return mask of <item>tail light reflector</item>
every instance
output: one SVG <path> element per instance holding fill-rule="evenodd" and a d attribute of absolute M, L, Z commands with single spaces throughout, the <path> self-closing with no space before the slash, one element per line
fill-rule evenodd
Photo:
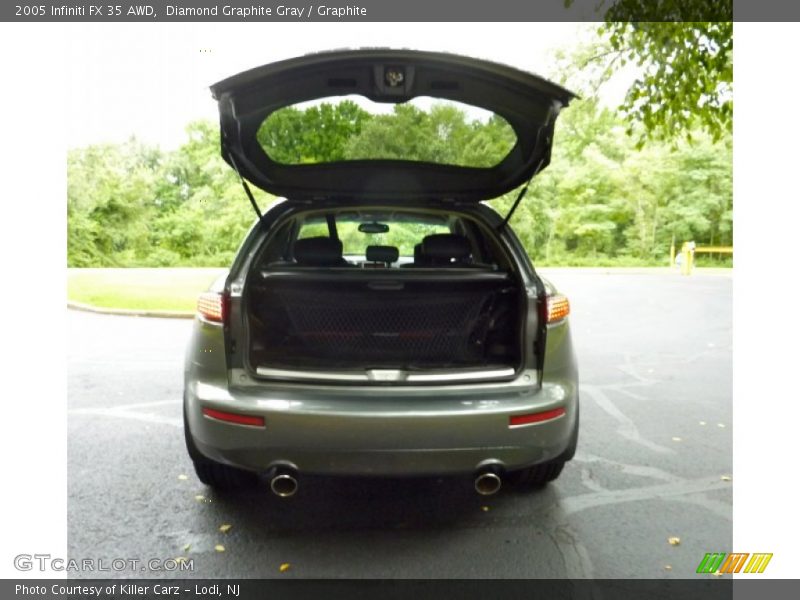
<path fill-rule="evenodd" d="M 547 323 L 550 324 L 558 322 L 562 320 L 568 316 L 570 312 L 570 305 L 567 297 L 559 294 L 555 294 L 547 297 Z"/>
<path fill-rule="evenodd" d="M 512 427 L 537 423 L 554 419 L 561 416 L 566 412 L 564 408 L 557 408 L 552 410 L 536 413 L 509 416 L 509 426 Z"/>
<path fill-rule="evenodd" d="M 265 426 L 265 422 L 264 418 L 260 416 L 246 415 L 221 411 L 209 408 L 203 408 L 202 411 L 205 416 L 222 421 L 243 425 L 258 426 L 263 427 Z"/>
<path fill-rule="evenodd" d="M 213 292 L 205 292 L 199 296 L 197 304 L 197 310 L 199 314 L 209 321 L 224 323 L 227 315 L 227 297 L 225 294 Z"/>

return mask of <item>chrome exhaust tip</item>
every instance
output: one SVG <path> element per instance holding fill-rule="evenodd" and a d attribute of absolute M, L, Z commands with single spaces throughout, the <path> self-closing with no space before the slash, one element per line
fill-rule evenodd
<path fill-rule="evenodd" d="M 276 495 L 283 498 L 287 498 L 292 496 L 297 492 L 298 486 L 297 480 L 293 474 L 286 472 L 279 472 L 270 479 L 270 490 Z"/>
<path fill-rule="evenodd" d="M 477 475 L 474 481 L 474 487 L 477 493 L 484 496 L 492 495 L 498 492 L 502 485 L 502 481 L 499 475 L 491 471 L 486 471 Z"/>

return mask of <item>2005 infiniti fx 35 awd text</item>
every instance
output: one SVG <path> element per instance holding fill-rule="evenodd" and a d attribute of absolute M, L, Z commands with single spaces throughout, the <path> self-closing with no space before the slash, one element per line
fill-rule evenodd
<path fill-rule="evenodd" d="M 496 493 L 504 480 L 538 487 L 556 478 L 576 451 L 579 418 L 578 375 L 570 337 L 568 300 L 538 275 L 508 223 L 511 213 L 502 216 L 483 202 L 523 186 L 549 163 L 555 120 L 574 94 L 539 77 L 503 65 L 446 54 L 388 49 L 321 53 L 271 64 L 236 75 L 211 86 L 219 107 L 222 156 L 237 173 L 259 218 L 243 242 L 228 273 L 201 296 L 185 366 L 184 420 L 187 447 L 201 481 L 216 488 L 240 487 L 266 475 L 275 494 L 293 496 L 302 474 L 399 476 L 445 474 L 472 476 L 478 493 Z M 347 154 L 316 163 L 284 143 L 295 135 L 285 119 L 316 106 L 318 114 L 338 108 L 337 115 L 352 114 L 352 135 L 366 135 L 367 126 L 356 118 L 374 108 L 371 124 L 388 123 L 394 114 L 401 127 L 382 139 L 380 126 L 370 130 L 372 145 L 346 141 Z M 421 155 L 402 153 L 415 144 L 393 144 L 398 135 L 428 145 L 456 140 L 462 152 L 450 152 L 446 143 Z M 247 182 L 281 198 L 262 215 Z M 446 110 L 457 111 L 466 125 L 454 132 L 447 129 Z M 437 121 L 433 137 L 421 129 Z M 326 129 L 314 132 L 324 145 Z"/>

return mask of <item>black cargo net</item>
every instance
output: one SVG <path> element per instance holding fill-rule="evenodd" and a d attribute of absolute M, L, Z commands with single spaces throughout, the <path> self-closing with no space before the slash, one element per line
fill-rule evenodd
<path fill-rule="evenodd" d="M 516 301 L 506 281 L 501 289 L 494 281 L 490 286 L 459 283 L 453 285 L 405 284 L 399 289 L 372 289 L 367 282 L 332 282 L 313 284 L 286 281 L 263 286 L 251 301 L 251 361 L 257 366 L 277 366 L 321 369 L 330 368 L 442 368 L 480 365 L 498 358 L 488 346 L 496 348 L 497 326 Z"/>

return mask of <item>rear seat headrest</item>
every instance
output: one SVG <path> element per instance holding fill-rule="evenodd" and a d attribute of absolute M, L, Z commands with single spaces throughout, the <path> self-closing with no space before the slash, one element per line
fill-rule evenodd
<path fill-rule="evenodd" d="M 367 261 L 374 262 L 394 263 L 399 259 L 399 248 L 392 246 L 371 245 L 366 248 L 366 257 Z"/>
<path fill-rule="evenodd" d="M 471 253 L 471 249 L 470 244 L 466 237 L 458 234 L 432 234 L 424 238 L 422 242 L 422 254 L 425 258 L 434 259 L 453 259 L 460 261 L 468 258 Z"/>
<path fill-rule="evenodd" d="M 305 238 L 296 240 L 294 246 L 294 258 L 300 264 L 322 265 L 337 264 L 342 261 L 342 242 L 334 238 L 320 236 L 318 237 Z"/>

